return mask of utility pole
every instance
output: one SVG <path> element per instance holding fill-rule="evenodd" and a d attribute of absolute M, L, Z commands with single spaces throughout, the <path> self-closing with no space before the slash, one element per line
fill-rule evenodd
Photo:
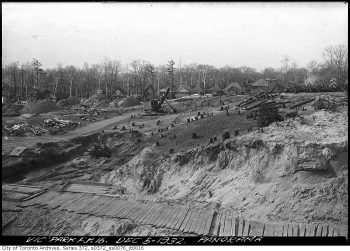
<path fill-rule="evenodd" d="M 174 78 L 173 80 L 174 66 L 175 62 L 171 59 L 169 62 L 167 72 L 168 70 L 168 73 L 171 77 L 171 96 L 173 99 L 174 93 L 174 80 L 173 82 Z"/>

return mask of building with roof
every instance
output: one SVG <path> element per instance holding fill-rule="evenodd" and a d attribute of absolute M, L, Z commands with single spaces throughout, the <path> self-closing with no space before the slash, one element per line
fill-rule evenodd
<path fill-rule="evenodd" d="M 190 90 L 189 93 L 190 95 L 195 94 L 204 95 L 204 90 L 198 86 L 196 86 L 196 87 Z"/>
<path fill-rule="evenodd" d="M 175 92 L 175 97 L 178 98 L 186 96 L 190 95 L 189 94 L 189 92 L 185 86 L 182 85 L 178 86 L 178 87 Z"/>
<path fill-rule="evenodd" d="M 219 96 L 223 94 L 224 92 L 223 90 L 216 85 L 206 90 L 206 93 L 211 94 L 214 96 Z"/>
<path fill-rule="evenodd" d="M 116 90 L 113 95 L 115 97 L 125 97 L 127 95 L 127 91 L 125 89 L 121 87 L 117 87 Z"/>
<path fill-rule="evenodd" d="M 225 94 L 236 94 L 243 91 L 243 88 L 236 82 L 232 82 L 234 83 L 231 83 L 227 86 L 223 90 Z"/>

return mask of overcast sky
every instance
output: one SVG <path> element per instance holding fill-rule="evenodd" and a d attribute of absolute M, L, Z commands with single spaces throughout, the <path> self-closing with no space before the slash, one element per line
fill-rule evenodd
<path fill-rule="evenodd" d="M 194 62 L 213 65 L 217 67 L 228 65 L 236 67 L 245 65 L 261 70 L 266 67 L 280 67 L 282 55 L 288 54 L 301 66 L 305 66 L 311 59 L 322 60 L 322 51 L 327 45 L 348 44 L 348 5 L 343 3 L 226 3 L 2 3 L 2 57 L 3 65 L 14 61 L 25 62 L 37 57 L 42 63 L 44 68 L 55 67 L 59 61 L 66 65 L 71 64 L 81 67 L 84 62 L 94 63 L 102 62 L 105 56 L 128 64 L 132 59 L 145 59 L 156 65 L 165 64 L 171 57 L 178 64 L 180 57 L 183 65 Z"/>

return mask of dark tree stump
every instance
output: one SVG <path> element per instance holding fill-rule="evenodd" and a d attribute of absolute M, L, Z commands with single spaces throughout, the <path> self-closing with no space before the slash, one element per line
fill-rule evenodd
<path fill-rule="evenodd" d="M 230 133 L 229 132 L 225 132 L 222 136 L 222 139 L 223 141 L 229 138 L 230 138 Z"/>

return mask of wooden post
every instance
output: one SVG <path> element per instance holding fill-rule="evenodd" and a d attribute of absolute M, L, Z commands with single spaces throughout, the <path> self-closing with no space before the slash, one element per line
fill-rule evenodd
<path fill-rule="evenodd" d="M 225 132 L 222 136 L 222 139 L 223 141 L 229 138 L 230 138 L 230 133 L 229 132 Z"/>

